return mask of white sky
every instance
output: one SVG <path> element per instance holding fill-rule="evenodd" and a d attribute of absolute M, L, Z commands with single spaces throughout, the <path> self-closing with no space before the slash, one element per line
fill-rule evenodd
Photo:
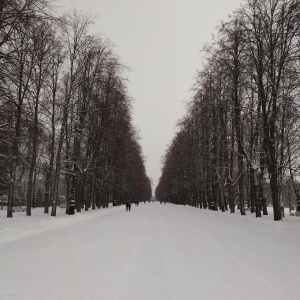
<path fill-rule="evenodd" d="M 134 107 L 133 124 L 140 129 L 140 141 L 146 161 L 147 173 L 153 181 L 153 189 L 155 189 L 161 173 L 161 158 L 165 152 L 167 146 L 174 136 L 176 123 L 184 115 L 186 102 L 190 97 L 190 90 L 193 84 L 196 70 L 201 69 L 201 55 L 200 50 L 206 42 L 210 42 L 217 26 L 242 3 L 242 0 L 74 0 L 58 0 L 57 4 L 69 8 L 77 7 L 81 12 L 96 14 L 98 16 L 92 29 L 93 32 L 97 32 L 110 39 L 116 46 L 115 51 L 120 57 L 122 62 L 132 69 L 128 74 L 129 81 L 128 88 L 129 94 L 134 100 Z"/>

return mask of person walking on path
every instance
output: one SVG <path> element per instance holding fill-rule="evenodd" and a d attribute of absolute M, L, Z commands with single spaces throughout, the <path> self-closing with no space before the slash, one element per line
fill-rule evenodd
<path fill-rule="evenodd" d="M 126 203 L 126 211 L 130 211 L 131 207 L 131 203 L 132 202 L 128 201 Z"/>

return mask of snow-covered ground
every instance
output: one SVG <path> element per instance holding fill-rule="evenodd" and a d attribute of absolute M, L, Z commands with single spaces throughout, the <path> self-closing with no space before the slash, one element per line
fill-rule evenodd
<path fill-rule="evenodd" d="M 271 216 L 257 219 L 250 213 L 246 216 L 198 209 L 189 207 L 155 203 L 140 203 L 139 207 L 133 206 L 131 212 L 126 212 L 124 206 L 67 216 L 59 209 L 56 219 L 44 215 L 40 209 L 34 209 L 31 218 L 21 212 L 15 213 L 13 219 L 6 219 L 4 210 L 0 212 L 0 299 L 11 300 L 17 299 L 28 300 L 141 300 L 145 299 L 154 300 L 245 300 L 269 300 L 300 299 L 300 217 L 287 216 L 282 222 L 274 222 Z"/>

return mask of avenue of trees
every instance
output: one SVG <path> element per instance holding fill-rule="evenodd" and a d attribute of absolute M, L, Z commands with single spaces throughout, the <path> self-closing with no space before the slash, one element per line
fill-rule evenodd
<path fill-rule="evenodd" d="M 42 204 L 47 214 L 51 208 L 51 215 L 55 217 L 57 205 L 63 201 L 66 205 L 66 210 L 68 214 L 70 201 L 75 200 L 76 211 L 105 207 L 112 201 L 122 204 L 129 199 L 142 201 L 151 199 L 151 180 L 146 176 L 144 160 L 136 131 L 132 124 L 132 110 L 131 101 L 126 88 L 125 69 L 114 52 L 109 40 L 88 32 L 93 18 L 73 12 L 60 17 L 53 8 L 52 1 L 42 0 L 11 0 L 0 2 L 0 193 L 7 196 L 7 217 L 12 217 L 14 205 L 26 204 L 26 214 L 31 216 L 31 207 Z"/>
<path fill-rule="evenodd" d="M 281 220 L 282 216 L 281 211 L 284 205 L 291 205 L 291 199 L 295 197 L 300 209 L 299 171 L 300 161 L 300 34 L 300 0 L 246 0 L 229 18 L 227 22 L 220 24 L 217 35 L 210 44 L 204 47 L 206 62 L 202 70 L 198 72 L 193 89 L 193 95 L 188 105 L 186 114 L 178 125 L 178 131 L 168 148 L 163 160 L 162 174 L 156 190 L 156 198 L 162 201 L 180 204 L 186 203 L 197 207 L 234 212 L 237 207 L 243 216 L 248 209 L 258 217 L 267 214 L 267 205 L 272 204 L 274 213 L 274 220 Z"/>

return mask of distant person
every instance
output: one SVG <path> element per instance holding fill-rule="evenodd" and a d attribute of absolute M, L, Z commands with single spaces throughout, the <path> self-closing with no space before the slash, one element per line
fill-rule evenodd
<path fill-rule="evenodd" d="M 130 212 L 131 208 L 131 202 L 129 200 L 128 205 L 128 209 Z"/>
<path fill-rule="evenodd" d="M 126 204 L 126 211 L 130 210 L 129 209 L 129 201 L 127 201 Z"/>

